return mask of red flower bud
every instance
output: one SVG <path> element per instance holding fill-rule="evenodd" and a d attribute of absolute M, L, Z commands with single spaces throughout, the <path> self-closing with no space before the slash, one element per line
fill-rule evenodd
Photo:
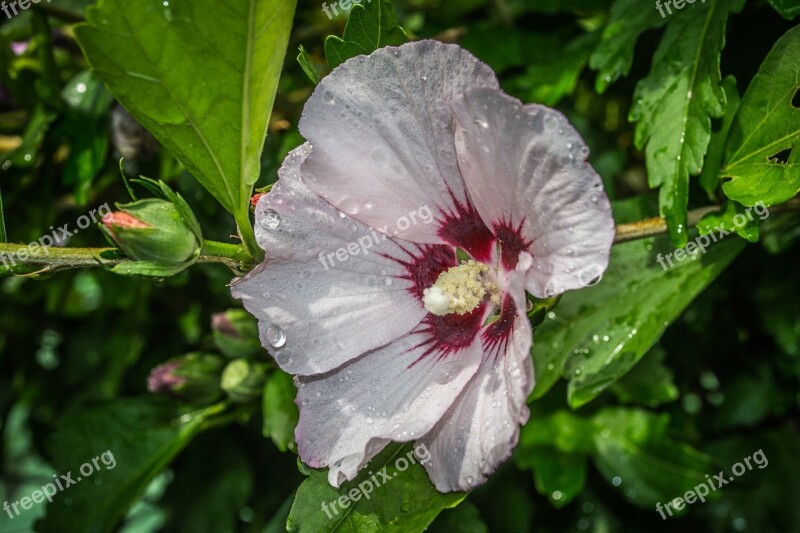
<path fill-rule="evenodd" d="M 265 195 L 267 193 L 258 193 L 254 195 L 253 195 L 251 199 L 251 205 L 255 208 L 257 204 L 261 197 Z"/>

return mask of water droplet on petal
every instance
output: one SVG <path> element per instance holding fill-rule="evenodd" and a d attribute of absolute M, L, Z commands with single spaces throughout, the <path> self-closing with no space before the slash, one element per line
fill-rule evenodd
<path fill-rule="evenodd" d="M 331 105 L 335 105 L 335 97 L 334 93 L 330 90 L 325 90 L 323 94 L 323 100 L 327 103 Z"/>
<path fill-rule="evenodd" d="M 281 225 L 281 220 L 279 214 L 275 211 L 271 209 L 267 209 L 261 217 L 260 224 L 264 229 L 273 230 L 277 229 Z"/>
<path fill-rule="evenodd" d="M 286 336 L 283 330 L 279 326 L 273 325 L 268 327 L 266 333 L 267 340 L 272 347 L 276 348 L 280 348 L 285 345 L 286 341 Z"/>

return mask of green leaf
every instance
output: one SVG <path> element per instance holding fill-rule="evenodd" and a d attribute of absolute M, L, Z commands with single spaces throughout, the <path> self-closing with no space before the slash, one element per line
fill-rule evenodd
<path fill-rule="evenodd" d="M 740 97 L 736 85 L 735 77 L 729 76 L 723 80 L 722 86 L 725 93 L 727 104 L 725 113 L 719 130 L 712 133 L 704 165 L 699 180 L 702 187 L 708 194 L 710 198 L 715 199 L 720 180 L 720 171 L 722 166 L 725 147 L 733 121 L 738 111 L 740 103 Z"/>
<path fill-rule="evenodd" d="M 568 504 L 583 491 L 586 480 L 587 455 L 593 451 L 592 440 L 594 428 L 590 422 L 581 417 L 565 410 L 542 416 L 534 415 L 529 423 L 524 426 L 521 432 L 519 444 L 514 453 L 515 461 L 520 468 L 532 470 L 537 490 L 541 494 L 546 496 L 553 506 L 560 508 Z"/>
<path fill-rule="evenodd" d="M 788 20 L 790 20 L 800 15 L 800 5 L 794 0 L 769 0 L 770 4 L 776 9 L 781 16 Z"/>
<path fill-rule="evenodd" d="M 800 27 L 795 27 L 779 39 L 764 61 L 744 95 L 738 112 L 734 120 L 725 150 L 724 164 L 721 175 L 732 179 L 723 184 L 723 191 L 730 198 L 748 206 L 761 200 L 768 206 L 790 199 L 800 191 L 800 109 L 791 105 L 800 88 Z"/>
<path fill-rule="evenodd" d="M 627 374 L 611 386 L 611 390 L 621 403 L 633 403 L 653 407 L 676 400 L 680 394 L 673 380 L 673 371 L 663 363 L 666 353 L 662 348 L 656 346 Z"/>
<path fill-rule="evenodd" d="M 767 208 L 762 205 L 746 208 L 735 201 L 727 201 L 721 210 L 709 213 L 698 222 L 697 226 L 702 236 L 714 233 L 720 234 L 720 230 L 733 231 L 741 237 L 750 242 L 757 242 L 759 238 L 759 224 L 769 216 Z"/>
<path fill-rule="evenodd" d="M 325 40 L 325 52 L 328 63 L 331 69 L 336 67 L 348 59 L 360 55 L 367 55 L 380 48 L 388 46 L 398 46 L 408 41 L 408 37 L 400 25 L 393 7 L 391 0 L 376 0 L 365 5 L 354 5 L 352 9 L 342 37 L 330 36 Z"/>
<path fill-rule="evenodd" d="M 600 38 L 598 31 L 578 37 L 561 49 L 560 54 L 549 55 L 549 60 L 530 65 L 526 71 L 525 79 L 529 81 L 530 87 L 528 98 L 535 102 L 554 107 L 563 97 L 573 93 L 579 78 L 589 59 L 590 54 L 597 44 Z"/>
<path fill-rule="evenodd" d="M 72 472 L 76 484 L 57 494 L 52 504 L 48 505 L 46 517 L 38 525 L 37 530 L 42 532 L 81 531 L 89 533 L 112 531 L 131 504 L 135 502 L 149 482 L 183 449 L 200 430 L 210 411 L 204 411 L 184 419 L 172 404 L 146 399 L 121 399 L 94 407 L 77 409 L 61 418 L 59 427 L 48 442 L 54 468 L 61 473 Z M 98 468 L 88 477 L 79 481 L 81 466 L 98 458 Z M 100 456 L 106 452 L 111 452 L 104 462 Z"/>
<path fill-rule="evenodd" d="M 596 449 L 594 460 L 598 469 L 610 484 L 614 486 L 632 503 L 648 508 L 660 502 L 665 503 L 706 481 L 705 475 L 715 472 L 711 459 L 685 443 L 674 440 L 667 435 L 669 419 L 667 414 L 658 415 L 641 410 L 618 408 L 608 408 L 598 413 L 593 419 L 596 430 L 594 441 Z"/>
<path fill-rule="evenodd" d="M 299 53 L 297 57 L 298 62 L 304 72 L 315 85 L 316 85 L 320 82 L 321 78 L 316 66 L 312 61 L 306 49 L 301 45 L 299 48 Z"/>
<path fill-rule="evenodd" d="M 437 517 L 428 529 L 428 533 L 489 533 L 489 529 L 480 516 L 480 512 L 476 506 L 468 500 L 465 500 L 455 508 L 445 510 Z"/>
<path fill-rule="evenodd" d="M 710 138 L 712 118 L 718 118 L 724 114 L 726 102 L 722 87 L 719 63 L 724 41 L 728 13 L 740 11 L 745 0 L 709 0 L 704 4 L 695 4 L 689 9 L 674 15 L 654 56 L 651 70 L 648 76 L 637 84 L 629 120 L 637 122 L 635 141 L 637 148 L 645 147 L 649 183 L 652 188 L 660 187 L 660 212 L 667 220 L 672 241 L 677 246 L 686 245 L 687 215 L 689 177 L 700 173 Z"/>
<path fill-rule="evenodd" d="M 638 39 L 645 31 L 660 27 L 665 23 L 665 18 L 660 16 L 656 9 L 647 9 L 642 6 L 641 0 L 616 0 L 611 8 L 610 18 L 602 33 L 602 41 L 591 56 L 589 64 L 591 68 L 598 71 L 597 79 L 595 84 L 597 92 L 602 93 L 613 83 L 630 72 L 633 61 L 635 46 Z"/>
<path fill-rule="evenodd" d="M 76 29 L 79 42 L 96 75 L 106 83 L 117 100 L 187 167 L 194 176 L 235 218 L 250 253 L 258 254 L 249 220 L 249 197 L 260 172 L 260 159 L 293 17 L 295 0 L 235 0 L 220 11 L 219 4 L 210 0 L 165 3 L 160 0 L 145 0 L 133 4 L 119 0 L 100 0 L 87 14 L 87 22 Z M 207 13 L 219 13 L 211 18 Z"/>
<path fill-rule="evenodd" d="M 280 451 L 296 450 L 296 444 L 294 438 L 294 431 L 299 418 L 298 408 L 294 401 L 297 391 L 291 376 L 279 370 L 271 373 L 265 384 L 263 398 L 263 433 L 265 437 L 270 437 Z"/>
<path fill-rule="evenodd" d="M 726 239 L 710 246 L 705 254 L 700 254 L 693 260 L 686 257 L 680 262 L 664 236 L 621 244 L 613 248 L 609 267 L 602 281 L 595 286 L 565 294 L 559 304 L 538 329 L 532 352 L 537 373 L 537 384 L 533 397 L 540 398 L 562 376 L 569 380 L 568 397 L 571 407 L 577 407 L 590 401 L 632 368 L 658 340 L 668 325 L 678 317 L 694 298 L 724 270 L 743 248 L 743 242 L 737 239 Z M 615 221 L 622 222 L 647 218 L 648 214 L 641 199 L 614 203 Z"/>
<path fill-rule="evenodd" d="M 560 509 L 573 501 L 585 489 L 587 470 L 587 460 L 585 455 L 579 454 L 568 454 L 549 448 L 538 448 L 530 453 L 528 467 L 532 469 L 537 491 L 548 499 L 553 506 Z"/>
<path fill-rule="evenodd" d="M 287 530 L 291 532 L 361 532 L 368 533 L 379 531 L 411 533 L 424 531 L 442 509 L 454 507 L 466 497 L 466 493 L 439 493 L 431 483 L 425 470 L 417 461 L 402 471 L 397 467 L 407 465 L 414 452 L 411 444 L 402 445 L 392 444 L 374 458 L 356 479 L 345 483 L 338 489 L 328 484 L 327 471 L 314 470 L 299 488 L 287 522 Z M 385 480 L 380 472 L 389 477 Z"/>
<path fill-rule="evenodd" d="M 63 169 L 63 180 L 65 184 L 72 185 L 77 203 L 83 205 L 87 204 L 89 188 L 94 178 L 104 166 L 109 143 L 107 128 L 109 107 L 114 100 L 101 83 L 88 71 L 83 71 L 73 77 L 62 90 L 61 94 L 66 104 L 64 132 L 70 142 L 70 152 Z"/>

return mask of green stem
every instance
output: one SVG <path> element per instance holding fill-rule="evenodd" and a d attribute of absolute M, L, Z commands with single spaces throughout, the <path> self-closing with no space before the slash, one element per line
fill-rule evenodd
<path fill-rule="evenodd" d="M 257 244 L 255 234 L 250 220 L 249 211 L 249 207 L 235 216 L 235 219 L 238 227 L 239 235 L 242 239 L 242 243 L 249 254 L 252 262 L 261 262 L 264 258 L 264 253 Z"/>
<path fill-rule="evenodd" d="M 71 248 L 31 246 L 8 243 L 0 243 L 0 274 L 10 271 L 19 274 L 41 273 L 80 268 L 110 267 L 129 261 L 120 251 L 114 248 Z M 198 262 L 203 263 L 223 263 L 238 273 L 251 269 L 254 265 L 251 257 L 241 246 L 213 241 L 205 241 Z"/>

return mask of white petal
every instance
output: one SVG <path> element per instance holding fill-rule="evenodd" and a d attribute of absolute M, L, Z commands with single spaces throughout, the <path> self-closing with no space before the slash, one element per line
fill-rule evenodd
<path fill-rule="evenodd" d="M 458 166 L 454 144 L 452 112 L 447 105 L 451 99 L 466 90 L 477 87 L 498 87 L 497 81 L 491 69 L 458 46 L 431 41 L 420 41 L 397 47 L 383 48 L 368 56 L 361 56 L 347 61 L 322 80 L 307 103 L 299 126 L 301 133 L 314 145 L 314 152 L 302 167 L 304 181 L 314 190 L 343 211 L 375 228 L 386 228 L 387 233 L 418 243 L 442 243 L 442 225 L 447 217 L 462 219 L 472 214 L 480 225 L 480 220 L 471 208 Z M 428 213 L 439 220 L 430 223 Z M 462 220 L 459 228 L 467 226 Z"/>
<path fill-rule="evenodd" d="M 311 149 L 307 144 L 289 154 L 280 172 L 280 179 L 270 193 L 261 198 L 256 209 L 256 233 L 259 244 L 267 253 L 266 263 L 232 286 L 233 297 L 242 299 L 246 308 L 259 319 L 262 341 L 285 371 L 293 374 L 310 375 L 329 371 L 362 354 L 405 335 L 417 326 L 426 314 L 416 282 L 409 278 L 409 268 L 419 269 L 418 265 L 408 265 L 411 255 L 422 256 L 431 254 L 416 245 L 392 239 L 341 213 L 326 201 L 309 190 L 300 180 L 298 168 Z M 450 263 L 437 268 L 446 268 L 455 262 L 453 257 Z"/>
<path fill-rule="evenodd" d="M 456 351 L 442 355 L 431 350 L 428 332 L 422 326 L 418 331 L 370 353 L 330 373 L 320 376 L 298 378 L 300 417 L 296 432 L 299 453 L 302 460 L 314 468 L 330 466 L 329 481 L 337 487 L 345 480 L 353 479 L 361 468 L 390 441 L 404 442 L 418 439 L 435 425 L 453 402 L 480 365 L 482 352 L 477 327 L 473 330 L 472 343 Z"/>
<path fill-rule="evenodd" d="M 599 176 L 586 161 L 588 149 L 580 136 L 560 112 L 540 105 L 523 106 L 519 101 L 495 90 L 475 89 L 452 102 L 457 121 L 456 142 L 460 166 L 476 209 L 504 247 L 503 264 L 513 268 L 520 250 L 529 251 L 534 259 L 526 284 L 528 291 L 538 297 L 549 297 L 567 290 L 585 286 L 600 276 L 606 268 L 615 231 L 609 203 Z"/>
<path fill-rule="evenodd" d="M 507 296 L 504 301 L 504 312 L 498 321 L 485 327 L 481 334 L 484 353 L 479 370 L 438 425 L 420 440 L 430 450 L 431 458 L 425 465 L 434 484 L 442 492 L 469 490 L 483 483 L 510 454 L 518 441 L 520 428 L 529 418 L 527 399 L 533 389 L 534 382 L 531 355 L 531 328 L 525 313 L 524 276 L 523 272 L 513 272 L 510 289 L 513 300 Z M 503 325 L 504 316 L 514 316 L 507 324 Z M 504 332 L 509 335 L 494 335 Z"/>

